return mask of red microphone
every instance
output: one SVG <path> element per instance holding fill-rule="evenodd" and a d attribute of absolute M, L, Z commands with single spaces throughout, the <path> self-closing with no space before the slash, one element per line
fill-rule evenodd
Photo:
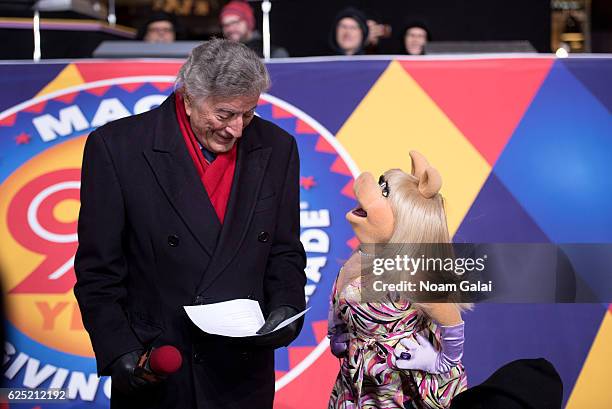
<path fill-rule="evenodd" d="M 165 345 L 157 348 L 152 348 L 144 353 L 140 358 L 138 365 L 135 369 L 135 375 L 152 382 L 158 381 L 179 370 L 182 365 L 182 356 L 179 350 L 175 347 L 171 345 Z"/>

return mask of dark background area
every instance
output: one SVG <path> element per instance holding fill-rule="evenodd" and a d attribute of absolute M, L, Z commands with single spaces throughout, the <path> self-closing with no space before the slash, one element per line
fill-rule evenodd
<path fill-rule="evenodd" d="M 327 1 L 323 0 L 272 0 L 271 29 L 273 43 L 284 46 L 292 56 L 324 55 L 329 52 L 328 42 L 330 27 L 338 11 L 347 6 L 354 6 L 362 10 L 379 22 L 392 25 L 394 38 L 381 45 L 381 52 L 386 53 L 398 53 L 400 44 L 400 30 L 407 20 L 417 19 L 426 21 L 435 41 L 494 41 L 529 40 L 538 52 L 550 52 L 550 0 L 516 0 L 512 2 L 485 0 L 344 0 Z M 259 25 L 261 24 L 261 2 L 252 2 Z"/>
<path fill-rule="evenodd" d="M 102 41 L 126 40 L 127 38 L 120 37 L 101 31 L 81 31 L 77 32 L 64 30 L 41 30 L 41 59 L 58 59 L 89 58 Z M 34 38 L 32 30 L 0 29 L 0 40 L 3 44 L 0 48 L 0 59 L 23 60 L 28 60 L 32 59 Z M 3 41 L 8 38 L 10 41 Z"/>
<path fill-rule="evenodd" d="M 592 52 L 596 53 L 603 52 L 612 52 L 612 0 L 592 0 L 591 21 Z"/>
<path fill-rule="evenodd" d="M 419 20 L 425 22 L 430 29 L 434 41 L 502 41 L 527 40 L 540 52 L 551 52 L 551 0 L 519 0 L 509 1 L 479 0 L 272 0 L 271 29 L 273 43 L 287 48 L 292 57 L 326 55 L 330 53 L 329 44 L 330 29 L 335 16 L 343 7 L 355 6 L 379 22 L 392 26 L 394 37 L 382 41 L 377 50 L 380 54 L 401 54 L 402 28 L 408 20 Z M 43 58 L 88 58 L 101 40 L 126 39 L 106 32 L 79 33 L 47 30 L 42 33 Z M 612 52 L 612 0 L 591 0 L 591 52 Z M 186 35 L 183 39 L 196 40 L 207 40 L 211 35 L 221 36 L 218 18 L 219 9 L 227 0 L 216 1 L 208 16 L 180 16 L 180 21 L 184 23 Z M 0 50 L 0 59 L 30 59 L 32 52 L 32 30 L 0 29 L 0 40 L 4 45 Z M 137 28 L 150 12 L 152 1 L 123 2 L 117 1 L 118 24 L 130 27 Z M 0 16 L 8 17 L 12 16 L 31 17 L 31 0 L 0 1 Z M 251 5 L 255 11 L 257 24 L 261 30 L 261 1 L 250 1 Z M 75 16 L 43 13 L 42 17 L 63 18 Z"/>

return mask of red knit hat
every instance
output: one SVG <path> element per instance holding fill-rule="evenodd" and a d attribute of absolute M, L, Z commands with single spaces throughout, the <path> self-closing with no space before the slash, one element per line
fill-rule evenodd
<path fill-rule="evenodd" d="M 250 6 L 246 2 L 242 1 L 235 0 L 231 1 L 222 8 L 220 15 L 220 19 L 223 19 L 225 16 L 234 15 L 246 21 L 249 30 L 253 30 L 255 27 L 255 19 L 253 11 Z"/>

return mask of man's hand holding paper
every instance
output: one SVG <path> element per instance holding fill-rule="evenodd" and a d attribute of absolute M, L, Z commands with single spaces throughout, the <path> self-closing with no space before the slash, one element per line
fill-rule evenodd
<path fill-rule="evenodd" d="M 305 314 L 308 309 L 300 313 L 292 307 L 286 306 L 279 307 L 272 311 L 265 320 L 258 302 L 254 300 L 244 299 L 239 299 L 216 303 L 184 307 L 191 321 L 205 333 L 236 338 L 252 338 L 252 342 L 256 345 L 271 348 L 278 348 L 286 345 L 294 338 L 299 329 L 298 320 Z"/>

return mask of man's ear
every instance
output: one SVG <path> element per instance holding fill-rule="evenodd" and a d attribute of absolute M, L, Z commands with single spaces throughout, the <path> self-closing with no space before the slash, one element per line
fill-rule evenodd
<path fill-rule="evenodd" d="M 185 111 L 187 116 L 191 116 L 192 108 L 191 100 L 190 97 L 185 94 L 183 94 L 183 99 Z"/>

